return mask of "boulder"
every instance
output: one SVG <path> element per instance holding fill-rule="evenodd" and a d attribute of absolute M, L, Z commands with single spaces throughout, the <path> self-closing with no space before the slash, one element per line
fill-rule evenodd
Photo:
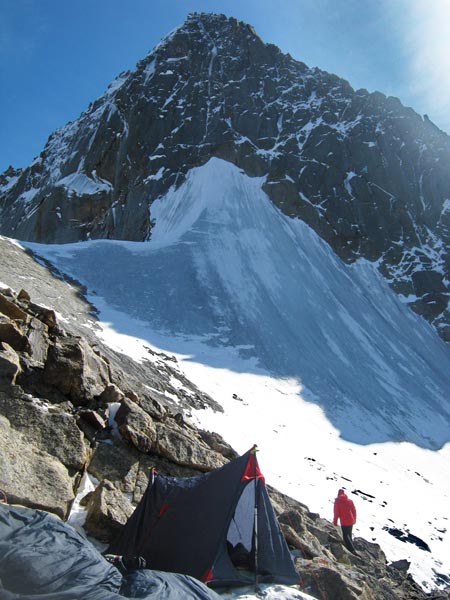
<path fill-rule="evenodd" d="M 104 429 L 107 425 L 107 421 L 99 412 L 89 409 L 81 410 L 78 414 L 78 418 L 77 423 L 82 430 L 83 428 L 82 421 L 86 422 L 89 425 L 96 431 Z"/>
<path fill-rule="evenodd" d="M 309 560 L 315 557 L 323 555 L 321 549 L 318 550 L 311 546 L 301 537 L 298 534 L 294 529 L 285 523 L 281 523 L 280 527 L 286 541 L 290 548 L 294 548 L 298 550 L 300 556 Z"/>
<path fill-rule="evenodd" d="M 118 403 L 122 401 L 125 395 L 118 386 L 113 383 L 109 383 L 105 388 L 99 397 L 99 402 L 107 404 L 114 403 Z"/>
<path fill-rule="evenodd" d="M 0 292 L 0 313 L 14 320 L 23 321 L 27 320 L 27 313 L 24 311 L 11 300 L 6 297 L 4 293 Z"/>
<path fill-rule="evenodd" d="M 134 493 L 140 458 L 142 456 L 135 447 L 120 439 L 98 441 L 95 445 L 90 463 L 88 469 L 90 473 L 99 481 L 106 479 L 112 482 L 116 488 L 126 493 Z"/>
<path fill-rule="evenodd" d="M 26 290 L 22 288 L 18 293 L 17 296 L 17 300 L 21 303 L 25 303 L 23 304 L 28 305 L 31 299 L 30 295 Z"/>
<path fill-rule="evenodd" d="M 222 436 L 217 433 L 203 430 L 199 430 L 199 434 L 201 439 L 213 450 L 217 452 L 229 460 L 232 460 L 238 456 L 238 453 L 224 440 Z"/>
<path fill-rule="evenodd" d="M 29 352 L 30 348 L 27 336 L 22 333 L 16 322 L 6 317 L 0 315 L 0 342 L 4 342 L 8 344 L 16 351 Z"/>
<path fill-rule="evenodd" d="M 43 451 L 30 442 L 27 435 L 23 435 L 13 428 L 7 418 L 0 414 L 0 488 L 4 490 L 10 503 L 14 503 L 51 512 L 63 518 L 67 516 L 70 505 L 74 498 L 73 481 L 65 467 L 55 458 L 48 453 Z"/>
<path fill-rule="evenodd" d="M 160 455 L 178 464 L 202 471 L 208 471 L 224 465 L 227 461 L 223 456 L 213 451 L 200 440 L 196 438 L 193 431 L 179 427 L 174 423 L 168 424 L 160 423 L 156 423 L 157 440 L 155 444 L 155 452 Z"/>
<path fill-rule="evenodd" d="M 164 395 L 152 390 L 147 390 L 138 397 L 135 401 L 138 402 L 142 409 L 152 417 L 158 420 L 163 420 L 167 412 L 163 404 L 164 400 Z M 131 398 L 129 399 L 134 399 L 130 393 L 126 395 Z"/>
<path fill-rule="evenodd" d="M 390 567 L 394 568 L 401 572 L 406 573 L 409 569 L 411 564 L 409 560 L 403 559 L 399 559 L 401 560 L 394 561 L 390 563 Z"/>
<path fill-rule="evenodd" d="M 311 559 L 323 555 L 323 549 L 316 537 L 312 536 L 309 532 L 306 524 L 306 520 L 300 510 L 290 510 L 281 514 L 278 518 L 282 532 L 289 546 L 293 547 L 300 551 L 301 555 L 305 558 Z"/>
<path fill-rule="evenodd" d="M 87 504 L 87 514 L 85 524 L 85 529 L 92 535 L 99 540 L 105 542 L 109 542 L 126 522 L 133 512 L 134 508 L 122 493 L 114 487 L 110 481 L 103 480 L 91 495 Z"/>
<path fill-rule="evenodd" d="M 57 406 L 49 405 L 40 400 L 22 395 L 18 393 L 13 396 L 0 393 L 0 411 L 9 421 L 12 427 L 16 430 L 36 448 L 50 455 L 63 464 L 67 469 L 80 470 L 86 465 L 90 455 L 90 449 L 76 423 L 76 418 L 67 412 L 64 406 Z"/>
<path fill-rule="evenodd" d="M 48 337 L 48 326 L 37 318 L 32 317 L 28 323 L 28 329 L 26 334 L 29 348 L 28 353 L 31 357 L 33 366 L 37 366 L 41 368 L 44 368 L 47 357 L 49 345 L 50 341 Z"/>
<path fill-rule="evenodd" d="M 50 329 L 54 329 L 58 327 L 56 314 L 54 310 L 34 303 L 30 301 L 28 304 L 28 307 L 31 313 L 35 316 L 42 322 Z"/>
<path fill-rule="evenodd" d="M 115 419 L 118 425 L 120 431 L 124 438 L 128 440 L 139 450 L 144 453 L 151 451 L 154 446 L 157 437 L 154 423 L 152 418 L 138 405 L 127 398 L 124 398 L 119 409 L 116 414 Z"/>
<path fill-rule="evenodd" d="M 21 370 L 19 357 L 12 347 L 7 342 L 0 342 L 0 384 L 4 382 L 8 384 L 14 385 L 17 377 Z"/>
<path fill-rule="evenodd" d="M 76 405 L 85 405 L 101 394 L 109 383 L 109 373 L 107 363 L 91 349 L 90 345 L 83 339 L 71 337 L 60 337 L 49 349 L 44 374 L 44 380 L 46 384 L 56 387 L 60 392 L 66 396 Z"/>
<path fill-rule="evenodd" d="M 317 598 L 324 598 L 344 600 L 380 600 L 384 599 L 395 600 L 395 595 L 385 596 L 379 595 L 367 587 L 364 582 L 362 575 L 355 570 L 345 572 L 336 567 L 331 561 L 321 558 L 316 558 L 312 560 L 297 559 L 295 563 L 303 581 L 302 590 L 312 595 Z"/>

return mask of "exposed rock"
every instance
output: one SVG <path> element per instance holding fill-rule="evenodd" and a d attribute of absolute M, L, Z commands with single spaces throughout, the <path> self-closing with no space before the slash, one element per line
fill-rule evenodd
<path fill-rule="evenodd" d="M 56 387 L 61 393 L 69 398 L 76 405 L 84 405 L 101 394 L 109 383 L 108 368 L 105 361 L 100 358 L 84 340 L 67 337 L 58 339 L 55 344 L 50 347 L 44 373 L 44 380 L 46 384 Z"/>
<path fill-rule="evenodd" d="M 26 290 L 22 289 L 18 292 L 17 296 L 17 300 L 21 303 L 26 303 L 24 304 L 29 305 L 31 298 L 29 294 Z"/>
<path fill-rule="evenodd" d="M 28 306 L 30 313 L 37 317 L 41 321 L 50 329 L 55 329 L 57 326 L 57 320 L 56 315 L 53 309 L 47 308 L 29 301 Z"/>
<path fill-rule="evenodd" d="M 142 394 L 140 398 L 136 397 L 135 401 L 140 405 L 142 409 L 152 417 L 158 420 L 163 420 L 167 414 L 167 410 L 164 406 L 164 396 L 153 391 L 147 391 Z M 132 399 L 130 395 L 130 399 Z"/>
<path fill-rule="evenodd" d="M 172 463 L 168 464 L 169 468 L 167 469 L 166 461 L 157 455 L 151 454 L 145 456 L 141 456 L 138 465 L 136 473 L 136 478 L 133 491 L 133 502 L 137 504 L 142 498 L 147 489 L 153 470 L 175 475 L 171 469 L 176 470 L 177 466 Z M 176 475 L 180 476 L 182 472 L 184 476 L 194 475 L 192 471 L 189 473 L 180 469 Z"/>
<path fill-rule="evenodd" d="M 33 298 L 33 303 L 43 307 L 50 303 L 57 313 L 63 317 L 64 328 L 59 324 L 48 332 L 49 338 L 46 342 L 63 336 L 63 329 L 69 335 L 82 337 L 94 348 L 93 352 L 100 354 L 109 369 L 109 364 L 114 365 L 110 371 L 107 385 L 114 384 L 128 397 L 143 407 L 152 417 L 163 419 L 167 411 L 176 405 L 177 410 L 187 410 L 196 402 L 195 398 L 200 395 L 203 405 L 211 407 L 215 410 L 221 410 L 220 406 L 185 378 L 183 384 L 188 392 L 180 396 L 180 391 L 171 385 L 174 375 L 179 376 L 176 363 L 164 354 L 158 354 L 149 350 L 149 354 L 161 356 L 157 364 L 148 360 L 138 362 L 99 343 L 96 333 L 95 310 L 83 296 L 84 290 L 77 282 L 58 272 L 48 263 L 42 260 L 33 260 L 31 252 L 0 236 L 0 253 L 2 257 L 2 282 L 12 287 L 0 289 L 0 294 L 26 312 L 29 308 L 26 301 L 27 295 Z M 34 367 L 40 367 L 33 358 L 22 353 L 21 358 L 22 366 L 30 369 L 26 375 L 26 381 L 21 380 L 21 384 L 31 393 L 51 397 L 54 402 L 62 402 L 64 398 L 60 391 L 53 386 L 44 384 L 41 373 L 33 371 Z M 12 289 L 19 279 L 27 281 L 27 289 L 15 294 Z M 27 325 L 18 324 L 23 334 L 27 335 Z M 28 318 L 34 318 L 30 311 Z M 177 398 L 176 402 L 171 398 Z"/>
<path fill-rule="evenodd" d="M 362 574 L 355 570 L 344 570 L 334 563 L 322 558 L 314 558 L 313 560 L 307 561 L 301 559 L 296 561 L 296 566 L 300 573 L 303 582 L 302 589 L 306 592 L 318 598 L 339 598 L 339 600 L 383 600 L 393 600 L 397 597 L 393 594 L 389 596 L 381 595 L 377 592 L 371 589 L 366 583 Z"/>
<path fill-rule="evenodd" d="M 67 469 L 80 470 L 86 465 L 90 452 L 83 435 L 76 423 L 75 417 L 66 412 L 63 407 L 53 406 L 48 407 L 41 401 L 30 398 L 21 397 L 17 394 L 13 397 L 0 392 L 0 413 L 7 417 L 12 427 L 22 434 L 34 448 L 38 448 L 61 462 Z"/>
<path fill-rule="evenodd" d="M 124 393 L 120 390 L 118 386 L 112 383 L 107 385 L 99 397 L 99 402 L 108 404 L 112 403 L 118 403 L 122 401 L 124 397 Z"/>
<path fill-rule="evenodd" d="M 128 494 L 134 493 L 139 465 L 141 455 L 136 448 L 127 443 L 120 438 L 111 440 L 98 441 L 95 446 L 89 468 L 89 473 L 99 480 L 107 479 L 113 483 L 116 488 Z"/>
<path fill-rule="evenodd" d="M 32 360 L 31 366 L 43 368 L 46 363 L 49 345 L 48 328 L 46 324 L 40 320 L 34 317 L 29 320 L 26 335 L 29 347 L 28 353 Z"/>
<path fill-rule="evenodd" d="M 126 523 L 133 511 L 133 507 L 121 492 L 115 488 L 111 482 L 104 480 L 90 497 L 87 506 L 87 515 L 85 525 L 86 530 L 100 541 L 107 542 L 111 540 L 116 532 Z"/>
<path fill-rule="evenodd" d="M 227 461 L 223 456 L 213 451 L 201 441 L 195 438 L 193 431 L 185 430 L 173 424 L 169 426 L 161 423 L 156 423 L 157 438 L 155 449 L 157 453 L 175 463 L 202 471 L 206 471 L 217 468 L 224 465 Z"/>
<path fill-rule="evenodd" d="M 21 321 L 26 321 L 27 315 L 18 305 L 11 301 L 2 293 L 0 296 L 0 312 L 11 319 Z"/>
<path fill-rule="evenodd" d="M 29 439 L 12 428 L 10 422 L 4 416 L 0 415 L 0 487 L 6 492 L 9 503 L 17 503 L 28 507 L 42 509 L 53 513 L 63 518 L 67 516 L 67 512 L 74 497 L 73 488 L 73 481 L 67 470 L 60 461 L 30 443 Z"/>
<path fill-rule="evenodd" d="M 22 333 L 16 322 L 0 315 L 0 342 L 5 342 L 15 350 L 25 352 L 30 352 L 30 348 L 27 336 Z"/>
<path fill-rule="evenodd" d="M 150 452 L 153 448 L 156 441 L 157 435 L 154 423 L 150 416 L 136 404 L 127 398 L 124 398 L 118 411 L 115 417 L 117 423 L 120 431 L 124 438 L 129 440 L 137 449 L 144 453 Z"/>
<path fill-rule="evenodd" d="M 300 510 L 292 510 L 292 509 L 279 515 L 278 519 L 283 533 L 288 544 L 292 547 L 300 551 L 302 557 L 308 559 L 323 555 L 323 548 L 320 544 L 318 539 L 309 532 L 304 519 Z"/>
<path fill-rule="evenodd" d="M 0 385 L 3 380 L 10 384 L 14 385 L 17 377 L 21 370 L 19 357 L 12 347 L 7 342 L 0 342 Z"/>
<path fill-rule="evenodd" d="M 199 434 L 201 438 L 209 447 L 223 456 L 228 459 L 231 460 L 238 456 L 237 452 L 217 433 L 203 430 L 199 430 Z"/>
<path fill-rule="evenodd" d="M 411 563 L 407 560 L 405 559 L 401 559 L 390 563 L 390 566 L 396 569 L 401 572 L 405 573 L 409 570 L 410 566 Z"/>
<path fill-rule="evenodd" d="M 92 426 L 96 431 L 104 429 L 107 425 L 107 420 L 97 412 L 93 410 L 81 410 L 79 413 L 79 419 L 83 420 Z M 79 426 L 82 427 L 79 420 L 78 422 Z"/>

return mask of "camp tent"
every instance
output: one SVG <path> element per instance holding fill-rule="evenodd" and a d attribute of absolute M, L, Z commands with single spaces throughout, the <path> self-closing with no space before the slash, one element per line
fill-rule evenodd
<path fill-rule="evenodd" d="M 172 477 L 153 472 L 147 490 L 130 518 L 108 550 L 109 553 L 127 556 L 142 556 L 147 560 L 148 568 L 190 575 L 213 586 L 243 585 L 255 582 L 275 582 L 287 584 L 297 584 L 299 580 L 290 552 L 280 529 L 259 468 L 254 447 L 242 456 L 213 471 L 189 478 Z"/>

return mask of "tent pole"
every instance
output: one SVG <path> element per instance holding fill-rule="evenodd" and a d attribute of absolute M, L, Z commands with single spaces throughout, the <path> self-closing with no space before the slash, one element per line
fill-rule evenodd
<path fill-rule="evenodd" d="M 257 486 L 258 480 L 257 480 L 256 457 L 257 448 L 256 443 L 252 450 L 254 457 L 254 494 L 255 498 L 254 509 L 254 553 L 255 575 L 255 592 L 259 592 L 258 569 L 258 509 Z"/>

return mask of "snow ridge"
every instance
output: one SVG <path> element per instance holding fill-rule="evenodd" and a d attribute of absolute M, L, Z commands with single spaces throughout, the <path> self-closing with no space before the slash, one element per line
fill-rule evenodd
<path fill-rule="evenodd" d="M 264 368 L 280 377 L 296 378 L 302 383 L 303 396 L 320 405 L 345 439 L 364 444 L 389 440 L 410 441 L 425 447 L 438 448 L 450 439 L 450 408 L 448 402 L 450 349 L 422 318 L 411 313 L 390 289 L 377 272 L 376 266 L 364 260 L 347 267 L 302 220 L 285 217 L 270 201 L 262 189 L 264 178 L 249 178 L 233 165 L 219 159 L 211 159 L 205 166 L 193 169 L 182 186 L 171 190 L 152 205 L 151 216 L 155 223 L 149 243 L 111 244 L 106 242 L 50 247 L 44 250 L 48 258 L 55 257 L 59 269 L 66 271 L 119 310 L 127 310 L 165 334 L 200 339 L 214 347 L 239 347 L 241 355 L 253 359 L 256 368 Z M 111 290 L 122 289 L 125 275 L 137 283 L 115 298 Z M 117 267 L 111 272 L 107 267 L 112 259 Z"/>

